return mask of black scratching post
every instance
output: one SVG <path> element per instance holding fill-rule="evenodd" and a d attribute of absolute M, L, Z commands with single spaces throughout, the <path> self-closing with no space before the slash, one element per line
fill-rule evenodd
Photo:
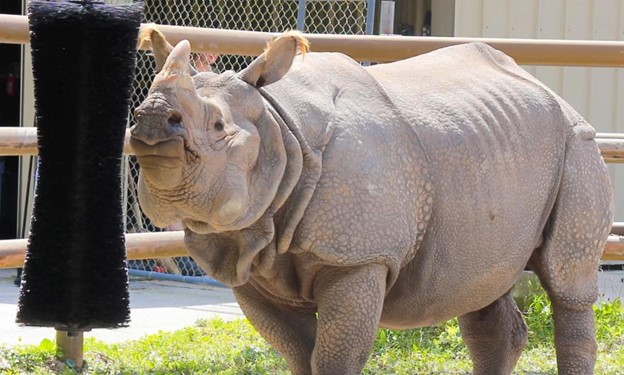
<path fill-rule="evenodd" d="M 35 92 L 39 158 L 38 175 L 31 227 L 21 286 L 17 322 L 25 325 L 54 327 L 69 337 L 93 328 L 114 328 L 127 325 L 130 311 L 123 221 L 121 163 L 132 81 L 135 70 L 136 43 L 142 14 L 141 4 L 113 6 L 92 2 L 56 2 L 32 1 L 29 5 L 29 20 Z"/>

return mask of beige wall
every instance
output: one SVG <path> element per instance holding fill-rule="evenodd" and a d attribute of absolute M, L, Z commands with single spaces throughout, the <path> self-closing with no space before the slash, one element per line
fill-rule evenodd
<path fill-rule="evenodd" d="M 432 20 L 432 36 L 454 36 L 455 5 L 456 0 L 434 0 L 431 2 Z"/>
<path fill-rule="evenodd" d="M 624 0 L 456 0 L 455 5 L 455 36 L 551 39 L 615 40 L 624 40 Z M 534 67 L 524 67 L 530 72 L 567 100 L 600 132 L 617 132 L 624 133 L 624 68 Z M 610 168 L 615 189 L 616 211 L 616 221 L 624 221 L 624 165 L 611 165 Z"/>

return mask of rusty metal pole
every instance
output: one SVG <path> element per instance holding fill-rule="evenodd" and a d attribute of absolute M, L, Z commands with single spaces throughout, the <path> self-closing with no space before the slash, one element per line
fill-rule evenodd
<path fill-rule="evenodd" d="M 77 371 L 82 369 L 84 362 L 83 347 L 84 333 L 81 331 L 70 331 L 56 330 L 56 344 L 59 352 L 57 353 L 59 360 L 63 361 L 69 367 Z"/>
<path fill-rule="evenodd" d="M 162 232 L 126 234 L 126 243 L 127 259 L 144 259 L 187 256 L 189 255 L 184 244 L 184 231 L 174 231 L 170 232 Z M 0 241 L 0 269 L 13 268 L 17 268 L 23 265 L 27 244 L 27 239 L 20 240 L 4 240 Z M 609 236 L 602 259 L 605 260 L 624 260 L 624 225 L 621 223 L 615 223 L 613 231 L 613 235 Z"/>
<path fill-rule="evenodd" d="M 131 234 L 126 234 L 126 251 L 128 260 L 187 256 L 189 255 L 184 244 L 184 231 L 171 231 L 169 232 L 135 233 Z M 28 239 L 16 239 L 14 240 L 0 240 L 0 269 L 15 268 L 23 266 Z"/>
<path fill-rule="evenodd" d="M 309 40 L 314 51 L 321 52 L 342 52 L 359 61 L 382 62 L 390 62 L 426 53 L 443 47 L 477 41 L 485 43 L 504 52 L 514 58 L 519 64 L 557 66 L 587 66 L 624 67 L 624 41 L 549 40 L 498 38 L 425 37 L 353 35 L 304 34 Z M 209 52 L 253 56 L 260 55 L 266 46 L 266 42 L 280 34 L 274 33 L 162 25 L 161 25 L 156 26 L 162 31 L 170 43 L 174 44 L 184 39 L 189 40 L 195 52 Z M 28 44 L 28 25 L 26 16 L 20 16 L 0 14 L 0 43 Z"/>
<path fill-rule="evenodd" d="M 0 156 L 12 156 L 37 155 L 37 137 L 36 128 L 32 127 L 0 127 Z M 624 134 L 616 133 L 598 133 L 596 137 L 596 141 L 601 151 L 602 155 L 607 163 L 624 163 Z M 124 144 L 124 154 L 132 154 L 134 153 L 129 143 L 130 132 L 127 129 Z"/>

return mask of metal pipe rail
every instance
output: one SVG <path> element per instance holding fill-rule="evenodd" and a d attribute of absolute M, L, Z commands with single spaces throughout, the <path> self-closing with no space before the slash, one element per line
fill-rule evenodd
<path fill-rule="evenodd" d="M 162 258 L 184 256 L 189 255 L 184 244 L 184 231 L 173 231 L 171 232 L 164 232 L 142 233 L 126 234 L 126 244 L 127 256 L 128 260 L 139 259 Z M 27 247 L 27 239 L 18 239 L 14 240 L 4 240 L 0 241 L 0 269 L 22 267 L 24 260 Z M 624 260 L 624 236 L 610 235 L 602 257 L 603 260 Z"/>
<path fill-rule="evenodd" d="M 126 234 L 126 245 L 127 259 L 131 260 L 136 259 L 165 258 L 169 257 L 188 256 L 187 250 L 184 244 L 184 231 L 171 231 L 169 232 L 140 233 Z M 22 267 L 24 260 L 27 247 L 27 239 L 16 239 L 12 240 L 4 240 L 0 241 L 0 269 L 7 268 L 15 268 Z"/>
<path fill-rule="evenodd" d="M 426 37 L 353 35 L 304 34 L 311 44 L 314 51 L 323 52 L 342 52 L 359 61 L 380 62 L 390 62 L 414 56 L 447 46 L 479 41 L 486 43 L 510 55 L 520 64 L 537 65 L 612 67 L 624 67 L 624 42 L 618 41 L 546 40 L 494 38 Z M 262 53 L 267 41 L 279 34 L 272 33 L 161 25 L 157 27 L 163 32 L 169 41 L 174 44 L 183 39 L 189 40 L 194 51 L 241 55 L 256 56 Z M 27 44 L 29 40 L 27 16 L 0 14 L 0 43 Z"/>
<path fill-rule="evenodd" d="M 0 156 L 18 156 L 35 155 L 38 153 L 37 144 L 37 131 L 35 127 L 0 127 Z M 132 154 L 134 153 L 129 143 L 130 131 L 126 130 L 123 150 L 125 154 Z"/>
<path fill-rule="evenodd" d="M 0 156 L 14 156 L 33 155 L 37 154 L 37 137 L 36 128 L 32 127 L 0 127 Z M 603 157 L 607 163 L 624 163 L 624 134 L 608 133 L 598 133 L 596 140 Z M 124 146 L 124 154 L 134 154 L 129 142 L 129 131 L 127 131 Z"/>
<path fill-rule="evenodd" d="M 596 133 L 596 141 L 603 157 L 606 163 L 624 163 L 624 134 L 616 133 Z"/>

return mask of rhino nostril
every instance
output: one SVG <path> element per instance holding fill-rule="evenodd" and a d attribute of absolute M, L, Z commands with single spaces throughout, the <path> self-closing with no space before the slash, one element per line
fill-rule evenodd
<path fill-rule="evenodd" d="M 140 111 L 136 119 L 137 123 L 129 130 L 133 139 L 141 141 L 149 145 L 153 145 L 173 139 L 173 138 L 184 134 L 184 127 L 181 122 L 182 118 L 181 113 L 175 112 L 170 114 L 156 113 L 147 113 Z"/>

